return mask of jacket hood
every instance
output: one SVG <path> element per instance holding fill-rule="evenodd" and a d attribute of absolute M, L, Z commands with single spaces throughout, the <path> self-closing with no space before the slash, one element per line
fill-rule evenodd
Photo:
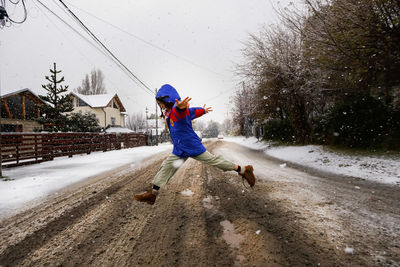
<path fill-rule="evenodd" d="M 181 99 L 178 93 L 174 87 L 168 84 L 164 84 L 158 91 L 155 99 L 162 98 L 166 101 L 171 103 L 175 103 L 175 99 L 178 99 L 179 102 Z"/>

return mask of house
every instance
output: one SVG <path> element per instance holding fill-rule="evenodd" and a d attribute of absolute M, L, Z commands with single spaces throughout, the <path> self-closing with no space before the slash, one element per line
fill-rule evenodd
<path fill-rule="evenodd" d="M 79 94 L 71 91 L 70 95 L 72 99 L 74 108 L 73 112 L 83 112 L 81 113 L 89 112 L 94 113 L 99 121 L 99 125 L 104 128 L 118 126 L 125 127 L 125 121 L 126 111 L 124 107 L 117 94 L 86 95 Z"/>
<path fill-rule="evenodd" d="M 35 120 L 41 116 L 40 107 L 42 105 L 46 105 L 46 103 L 42 100 L 34 93 L 29 89 L 27 88 L 16 91 L 10 92 L 0 96 L 1 98 L 0 108 L 1 110 L 1 132 L 33 132 L 35 128 L 40 129 L 43 127 Z"/>

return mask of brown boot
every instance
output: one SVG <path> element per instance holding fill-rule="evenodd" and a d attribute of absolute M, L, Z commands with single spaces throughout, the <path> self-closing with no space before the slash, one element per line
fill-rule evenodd
<path fill-rule="evenodd" d="M 244 169 L 243 173 L 240 173 L 240 174 L 248 183 L 252 188 L 255 184 L 255 177 L 253 171 L 254 170 L 252 165 L 248 165 L 244 167 Z"/>
<path fill-rule="evenodd" d="M 154 195 L 151 188 L 148 192 L 141 194 L 134 195 L 134 199 L 141 202 L 145 202 L 151 205 L 153 205 L 155 202 L 157 196 L 156 195 L 155 193 Z"/>

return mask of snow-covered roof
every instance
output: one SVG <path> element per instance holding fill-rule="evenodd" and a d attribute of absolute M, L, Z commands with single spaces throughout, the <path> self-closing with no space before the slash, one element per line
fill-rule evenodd
<path fill-rule="evenodd" d="M 1 95 L 0 96 L 1 98 L 5 98 L 10 96 L 19 94 L 24 92 L 28 92 L 34 96 L 40 101 L 45 104 L 50 104 L 46 102 L 39 98 L 39 96 L 31 90 L 27 88 L 23 89 L 14 90 L 8 90 L 5 94 Z"/>
<path fill-rule="evenodd" d="M 108 105 L 113 98 L 117 101 L 120 107 L 122 112 L 126 111 L 124 107 L 117 94 L 110 93 L 110 94 L 89 95 L 85 95 L 74 92 L 71 92 L 72 95 L 79 98 L 93 108 L 99 108 L 108 106 Z"/>
<path fill-rule="evenodd" d="M 131 133 L 135 131 L 132 130 L 127 128 L 121 127 L 111 127 L 107 129 L 106 128 L 106 132 L 111 133 Z"/>

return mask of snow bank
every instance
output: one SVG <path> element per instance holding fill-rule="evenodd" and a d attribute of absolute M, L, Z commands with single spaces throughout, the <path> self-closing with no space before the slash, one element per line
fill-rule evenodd
<path fill-rule="evenodd" d="M 387 157 L 371 156 L 358 156 L 326 151 L 320 146 L 309 145 L 307 146 L 297 146 L 279 147 L 271 148 L 265 151 L 267 154 L 282 160 L 308 166 L 317 169 L 343 175 L 358 177 L 378 182 L 396 185 L 400 185 L 400 159 Z"/>
<path fill-rule="evenodd" d="M 316 169 L 342 175 L 364 178 L 372 181 L 395 185 L 400 185 L 400 154 L 398 157 L 392 156 L 369 156 L 351 155 L 333 152 L 324 150 L 322 146 L 309 145 L 307 146 L 286 146 L 272 147 L 266 142 L 260 142 L 254 137 L 247 138 L 243 137 L 229 137 L 224 140 L 234 142 L 253 149 L 261 150 L 273 157 L 277 158 L 286 162 L 290 162 L 306 166 Z M 284 163 L 280 165 L 283 168 L 287 166 Z"/>
<path fill-rule="evenodd" d="M 173 148 L 171 144 L 161 144 L 158 146 L 146 146 L 106 152 L 98 152 L 87 155 L 77 155 L 71 158 L 57 158 L 52 161 L 45 162 L 38 164 L 12 168 L 3 170 L 3 174 L 9 181 L 0 180 L 0 217 L 6 217 L 33 200 L 52 194 L 56 191 L 71 185 L 87 178 L 93 176 L 109 171 L 130 163 L 135 163 L 131 167 L 137 166 L 143 159 Z"/>
<path fill-rule="evenodd" d="M 267 149 L 270 145 L 269 143 L 261 141 L 258 141 L 257 138 L 253 137 L 245 138 L 247 137 L 241 136 L 237 136 L 235 137 L 225 137 L 223 140 L 240 144 L 249 148 L 259 150 L 263 150 Z"/>

